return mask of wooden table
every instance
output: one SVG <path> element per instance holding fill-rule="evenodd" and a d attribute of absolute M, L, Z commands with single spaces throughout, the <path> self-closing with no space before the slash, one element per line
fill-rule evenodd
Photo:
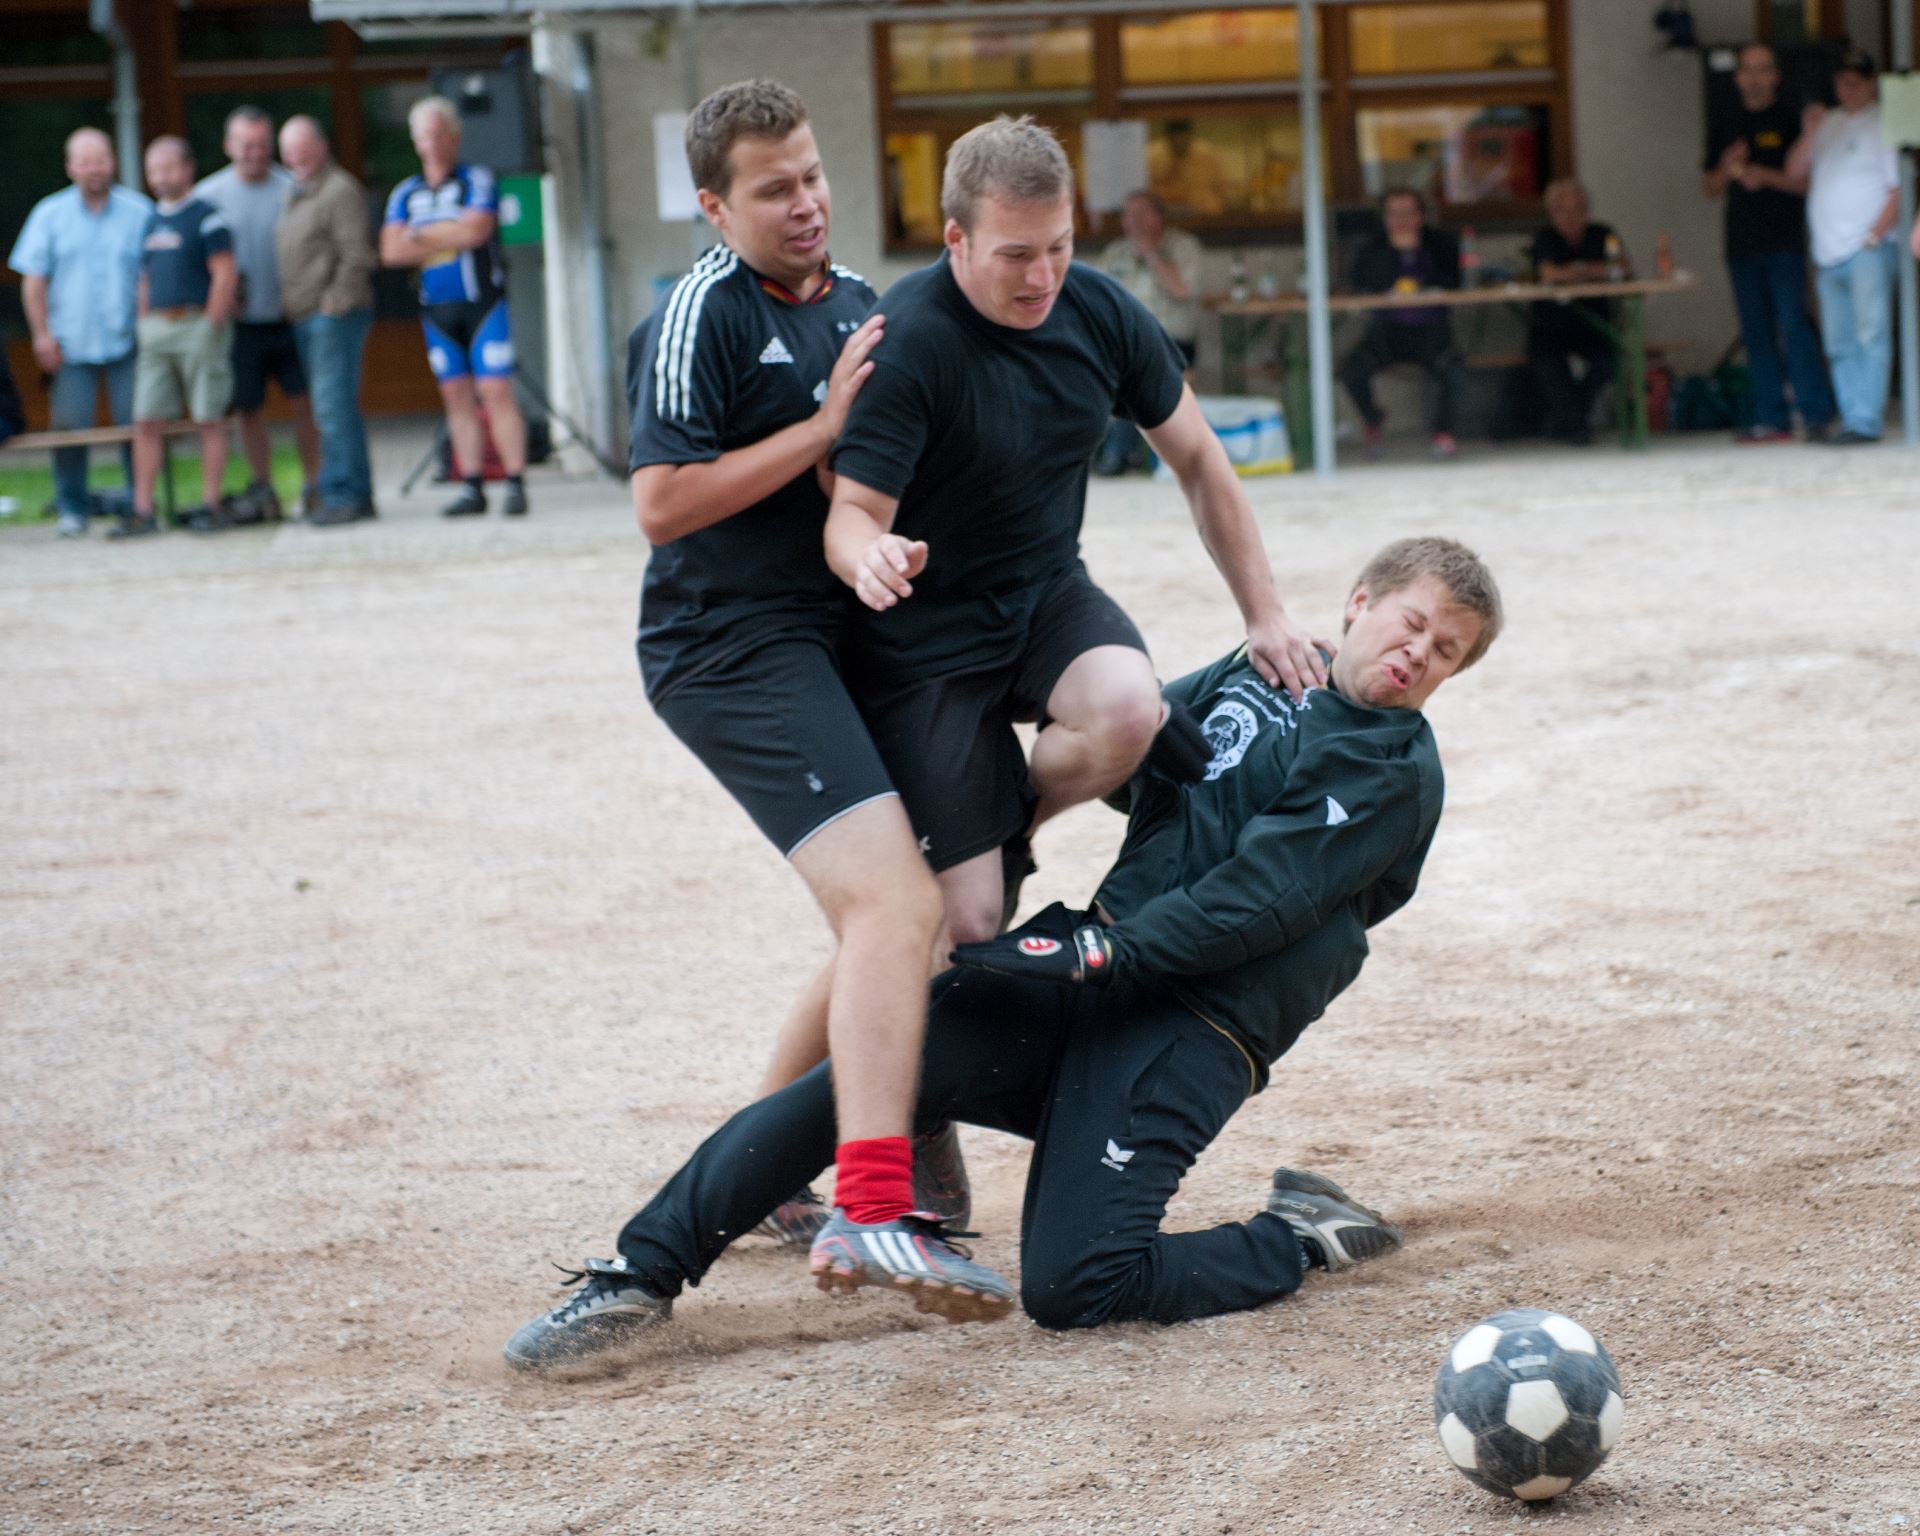
<path fill-rule="evenodd" d="M 1522 306 L 1537 302 L 1567 303 L 1580 298 L 1600 298 L 1614 301 L 1617 313 L 1607 321 L 1582 308 L 1575 312 L 1610 338 L 1619 359 L 1617 394 L 1622 441 L 1630 449 L 1647 447 L 1645 299 L 1693 290 L 1698 282 L 1689 272 L 1677 271 L 1669 277 L 1551 284 L 1510 282 L 1487 287 L 1395 293 L 1334 295 L 1328 301 L 1334 315 L 1396 309 L 1493 305 Z M 1245 391 L 1245 360 L 1255 332 L 1270 319 L 1284 326 L 1287 418 L 1296 464 L 1313 461 L 1310 396 L 1304 326 L 1308 305 L 1305 295 L 1290 294 L 1270 298 L 1205 300 L 1206 307 L 1222 319 L 1224 385 L 1231 394 Z"/>

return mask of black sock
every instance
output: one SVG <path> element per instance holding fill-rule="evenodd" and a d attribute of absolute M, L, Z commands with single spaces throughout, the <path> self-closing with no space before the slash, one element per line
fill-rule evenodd
<path fill-rule="evenodd" d="M 465 483 L 468 490 L 475 498 L 484 499 L 484 490 L 483 475 L 472 475 L 465 478 Z"/>

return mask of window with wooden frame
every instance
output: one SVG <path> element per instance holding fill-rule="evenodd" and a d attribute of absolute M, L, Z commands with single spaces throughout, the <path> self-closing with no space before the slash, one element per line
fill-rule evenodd
<path fill-rule="evenodd" d="M 1183 228 L 1246 233 L 1297 226 L 1301 201 L 1297 12 L 1290 6 L 1258 8 L 942 21 L 879 23 L 874 29 L 876 95 L 883 145 L 888 249 L 926 248 L 940 239 L 939 181 L 946 150 L 962 132 L 998 112 L 1028 112 L 1058 133 L 1079 170 L 1083 124 L 1100 120 L 1138 120 L 1146 125 L 1142 183 L 1165 199 Z M 1439 206 L 1487 220 L 1536 215 L 1546 182 L 1572 170 L 1565 0 L 1350 0 L 1318 10 L 1324 181 L 1333 203 L 1367 201 L 1390 187 L 1415 186 Z M 1089 217 L 1082 204 L 1080 228 L 1096 235 L 1118 227 L 1114 214 Z"/>

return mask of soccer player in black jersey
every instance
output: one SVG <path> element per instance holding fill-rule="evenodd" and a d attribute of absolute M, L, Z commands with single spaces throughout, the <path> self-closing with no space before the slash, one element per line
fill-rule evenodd
<path fill-rule="evenodd" d="M 1183 377 L 1184 359 L 1146 308 L 1102 272 L 1074 263 L 1072 170 L 1057 139 L 1027 119 L 1001 118 L 963 134 L 949 152 L 944 177 L 945 254 L 889 290 L 887 335 L 831 458 L 837 481 L 826 533 L 828 562 L 864 603 L 848 662 L 877 744 L 943 886 L 950 934 L 958 942 L 990 938 L 1009 916 L 1027 832 L 1051 815 L 1121 784 L 1147 751 L 1163 717 L 1159 687 L 1138 630 L 1088 577 L 1077 551 L 1089 466 L 1115 414 L 1134 420 L 1177 477 L 1202 538 L 1242 612 L 1254 667 L 1295 696 L 1327 678 L 1319 647 L 1284 611 L 1246 495 Z M 1011 724 L 1042 720 L 1028 772 Z"/>
<path fill-rule="evenodd" d="M 630 339 L 631 487 L 640 527 L 654 546 L 642 592 L 638 653 L 649 697 L 662 719 L 721 781 L 808 884 L 839 941 L 834 961 L 802 996 L 762 1087 L 772 1092 L 812 1068 L 829 1047 L 841 1065 L 834 1087 L 839 1136 L 834 1214 L 788 1209 L 780 1235 L 811 1238 L 836 1226 L 880 1238 L 866 1280 L 884 1285 L 917 1254 L 948 1251 L 936 1223 L 916 1219 L 908 1132 L 941 896 L 838 668 L 836 645 L 850 603 L 822 558 L 827 452 L 866 377 L 884 324 L 865 281 L 828 260 L 830 192 L 803 103 L 775 81 L 726 86 L 698 105 L 687 124 L 688 157 L 703 211 L 723 240 L 699 260 Z M 939 1310 L 970 1312 L 976 1292 L 1005 1291 L 1000 1278 L 977 1266 L 964 1270 L 972 1283 L 941 1292 Z"/>

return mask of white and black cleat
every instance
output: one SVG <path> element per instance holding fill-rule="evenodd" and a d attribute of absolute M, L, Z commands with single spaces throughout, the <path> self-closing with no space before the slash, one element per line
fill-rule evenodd
<path fill-rule="evenodd" d="M 673 1301 L 648 1292 L 626 1266 L 624 1258 L 609 1260 L 588 1259 L 580 1271 L 561 1270 L 568 1283 L 583 1282 L 566 1302 L 521 1326 L 502 1351 L 509 1365 L 519 1369 L 537 1369 L 567 1365 L 619 1346 L 669 1320 Z"/>
<path fill-rule="evenodd" d="M 1403 1242 L 1402 1230 L 1377 1212 L 1352 1200 L 1338 1185 L 1318 1174 L 1281 1167 L 1275 1171 L 1265 1210 L 1285 1220 L 1302 1243 L 1310 1263 L 1319 1263 L 1331 1271 L 1340 1271 L 1400 1248 Z"/>
<path fill-rule="evenodd" d="M 896 1220 L 870 1224 L 855 1223 L 838 1209 L 813 1243 L 809 1266 L 818 1289 L 829 1293 L 850 1294 L 864 1287 L 892 1288 L 910 1293 L 917 1310 L 959 1322 L 999 1320 L 1011 1313 L 1014 1297 L 1010 1284 L 996 1272 L 974 1261 L 969 1250 L 952 1240 L 956 1237 L 928 1214 L 911 1213 Z"/>

